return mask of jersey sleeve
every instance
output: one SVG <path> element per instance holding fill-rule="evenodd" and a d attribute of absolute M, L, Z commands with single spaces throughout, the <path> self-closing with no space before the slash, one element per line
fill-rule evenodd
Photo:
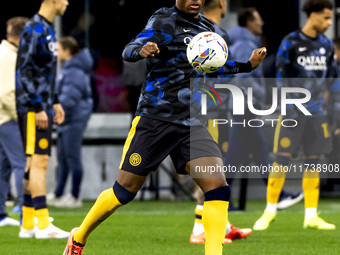
<path fill-rule="evenodd" d="M 334 47 L 332 43 L 331 48 L 331 49 L 327 62 L 327 78 L 337 78 L 339 70 L 338 72 L 339 66 L 338 68 L 335 56 Z"/>
<path fill-rule="evenodd" d="M 159 49 L 161 50 L 162 46 L 168 43 L 172 40 L 174 32 L 174 27 L 170 25 L 171 23 L 170 21 L 171 17 L 164 17 L 165 15 L 155 13 L 149 20 L 146 26 L 141 33 L 138 34 L 125 48 L 122 54 L 122 56 L 125 61 L 134 62 L 142 59 L 140 52 L 143 46 L 148 42 L 152 42 L 157 44 Z"/>
<path fill-rule="evenodd" d="M 279 47 L 276 56 L 275 64 L 276 70 L 276 77 L 277 87 L 281 88 L 282 87 L 287 86 L 285 87 L 290 87 L 290 85 L 288 84 L 283 85 L 283 82 L 287 82 L 288 80 L 289 79 L 284 79 L 282 78 L 292 77 L 292 75 L 290 71 L 292 66 L 292 57 L 291 42 L 286 38 L 284 38 Z"/>
<path fill-rule="evenodd" d="M 43 29 L 42 24 L 39 24 L 36 26 L 29 25 L 23 32 L 21 36 L 18 52 L 17 65 L 17 78 L 22 88 L 28 96 L 29 100 L 29 104 L 31 105 L 35 112 L 39 112 L 43 110 L 41 102 L 41 97 L 37 92 L 37 88 L 38 84 L 34 84 L 34 59 L 37 52 L 37 48 L 39 37 L 38 33 L 35 32 L 36 29 Z"/>
<path fill-rule="evenodd" d="M 288 77 L 288 70 L 292 63 L 291 62 L 290 46 L 290 42 L 287 40 L 283 40 L 280 45 L 276 56 L 276 63 L 277 77 Z"/>
<path fill-rule="evenodd" d="M 226 61 L 225 65 L 216 72 L 216 74 L 220 75 L 223 74 L 229 74 L 244 73 L 251 72 L 252 70 L 252 66 L 249 60 L 247 63 L 246 63 L 234 61 Z"/>

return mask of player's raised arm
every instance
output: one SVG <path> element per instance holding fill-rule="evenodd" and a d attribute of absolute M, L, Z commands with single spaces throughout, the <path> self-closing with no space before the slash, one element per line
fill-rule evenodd
<path fill-rule="evenodd" d="M 131 62 L 135 62 L 140 60 L 144 58 L 152 58 L 156 56 L 155 54 L 159 54 L 162 46 L 168 43 L 172 40 L 174 32 L 174 27 L 170 26 L 162 27 L 162 21 L 166 17 L 162 14 L 162 10 L 159 10 L 150 18 L 146 26 L 141 33 L 136 36 L 125 48 L 122 54 L 122 58 L 126 61 Z"/>
<path fill-rule="evenodd" d="M 264 59 L 267 53 L 266 49 L 267 48 L 263 47 L 262 48 L 256 49 L 253 51 L 247 63 L 245 63 L 234 61 L 227 61 L 225 65 L 219 70 L 215 73 L 220 74 L 228 74 L 245 73 L 250 72 L 259 66 L 260 64 Z"/>

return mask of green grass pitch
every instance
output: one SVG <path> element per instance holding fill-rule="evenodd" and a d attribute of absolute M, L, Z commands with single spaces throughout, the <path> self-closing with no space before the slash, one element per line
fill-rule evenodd
<path fill-rule="evenodd" d="M 189 237 L 193 228 L 195 202 L 147 201 L 134 201 L 120 209 L 93 232 L 84 251 L 86 255 L 194 255 L 204 255 L 204 245 L 189 244 Z M 276 218 L 267 231 L 254 232 L 246 239 L 236 240 L 231 244 L 225 245 L 223 254 L 266 254 L 270 255 L 291 254 L 303 255 L 320 254 L 324 255 L 333 254 L 340 254 L 340 199 L 331 199 L 321 198 L 319 205 L 320 216 L 327 221 L 337 225 L 337 229 L 332 231 L 303 230 L 303 202 L 283 211 L 279 211 Z M 0 232 L 0 255 L 47 255 L 61 255 L 67 240 L 37 240 L 33 239 L 25 240 L 17 238 L 19 227 L 1 227 Z M 69 230 L 80 224 L 93 202 L 86 202 L 81 209 L 62 209 L 50 208 L 50 215 L 55 218 L 55 225 L 65 230 Z M 261 214 L 265 206 L 265 201 L 259 201 L 249 200 L 246 212 L 230 212 L 229 217 L 231 223 L 238 227 L 251 227 Z M 11 214 L 15 219 L 18 215 Z"/>

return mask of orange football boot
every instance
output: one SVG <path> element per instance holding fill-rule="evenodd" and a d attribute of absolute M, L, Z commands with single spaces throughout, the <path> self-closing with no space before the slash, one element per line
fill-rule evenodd
<path fill-rule="evenodd" d="M 240 228 L 234 227 L 231 223 L 231 232 L 226 235 L 225 238 L 227 238 L 231 240 L 239 239 L 244 238 L 248 236 L 252 233 L 252 229 L 248 228 Z"/>
<path fill-rule="evenodd" d="M 74 232 L 79 228 L 77 226 L 75 229 L 74 227 L 70 233 L 67 244 L 64 251 L 63 255 L 79 255 L 83 254 L 83 249 L 84 247 L 79 246 L 73 243 L 73 236 Z"/>

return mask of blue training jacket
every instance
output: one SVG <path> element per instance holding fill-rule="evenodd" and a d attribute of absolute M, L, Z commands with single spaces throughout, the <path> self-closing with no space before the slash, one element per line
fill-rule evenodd
<path fill-rule="evenodd" d="M 190 15 L 181 11 L 175 7 L 169 8 L 161 8 L 152 15 L 143 31 L 128 44 L 125 48 L 122 55 L 124 60 L 132 62 L 143 59 L 139 54 L 144 44 L 148 42 L 153 42 L 157 44 L 160 50 L 160 54 L 156 54 L 155 58 L 147 59 L 147 67 L 148 73 L 145 84 L 143 85 L 136 115 L 152 118 L 188 126 L 196 123 L 194 118 L 190 118 L 190 78 L 198 77 L 198 72 L 189 64 L 186 54 L 187 45 L 194 36 L 199 33 L 208 31 L 215 32 L 213 23 L 200 14 L 197 19 Z M 225 73 L 251 72 L 251 64 L 232 61 L 227 61 L 226 65 L 215 73 Z"/>
<path fill-rule="evenodd" d="M 334 115 L 338 127 L 340 127 L 340 90 L 339 81 L 335 78 L 339 77 L 335 58 L 334 57 L 334 48 L 332 40 L 328 38 L 323 34 L 319 34 L 315 39 L 305 35 L 300 29 L 289 34 L 283 38 L 276 56 L 277 82 L 279 86 L 302 87 L 309 90 L 311 94 L 311 100 L 304 106 L 314 115 L 324 116 L 327 113 L 325 105 L 324 94 L 325 90 L 330 90 L 330 96 L 334 111 Z M 290 98 L 298 98 L 299 94 L 289 93 Z M 300 110 L 296 112 L 300 115 Z"/>
<path fill-rule="evenodd" d="M 35 14 L 27 23 L 21 35 L 18 50 L 18 54 L 16 68 L 16 99 L 17 111 L 20 113 L 24 113 L 30 111 L 39 112 L 43 110 L 50 114 L 53 112 L 52 105 L 58 102 L 58 98 L 54 91 L 56 70 L 57 58 L 57 41 L 52 23 L 51 23 L 39 14 Z"/>
<path fill-rule="evenodd" d="M 93 106 L 93 102 L 91 86 L 91 78 L 90 80 L 93 64 L 93 60 L 88 49 L 83 49 L 80 53 L 76 54 L 71 60 L 64 62 L 60 73 L 57 78 L 56 91 L 58 94 L 59 100 L 65 112 L 65 120 L 61 127 L 76 122 L 81 123 L 86 123 L 92 112 Z"/>

